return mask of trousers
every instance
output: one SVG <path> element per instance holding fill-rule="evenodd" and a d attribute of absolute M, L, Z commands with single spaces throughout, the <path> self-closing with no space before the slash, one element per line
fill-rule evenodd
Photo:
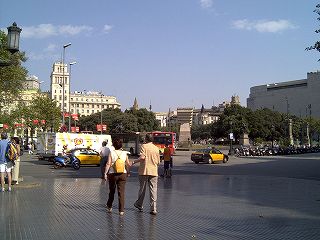
<path fill-rule="evenodd" d="M 147 186 L 147 184 L 149 188 L 150 202 L 150 211 L 157 211 L 157 187 L 158 177 L 156 176 L 143 175 L 139 175 L 139 179 L 140 187 L 138 195 L 138 199 L 135 204 L 140 207 L 142 207 L 146 191 Z"/>
<path fill-rule="evenodd" d="M 114 200 L 114 197 L 116 188 L 117 188 L 118 198 L 118 202 L 119 212 L 123 212 L 124 210 L 124 202 L 125 196 L 124 198 L 125 191 L 125 187 L 127 175 L 127 173 L 118 174 L 114 173 L 110 173 L 112 174 L 108 174 L 109 190 L 109 195 L 107 203 L 107 205 L 110 209 L 112 206 L 112 204 Z"/>

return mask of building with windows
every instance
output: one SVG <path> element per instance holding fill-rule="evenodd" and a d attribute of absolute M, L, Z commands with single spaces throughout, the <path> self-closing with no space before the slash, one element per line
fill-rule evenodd
<path fill-rule="evenodd" d="M 168 112 L 155 112 L 154 115 L 155 113 L 155 117 L 158 122 L 159 122 L 159 126 L 162 127 L 166 127 L 168 122 Z"/>
<path fill-rule="evenodd" d="M 207 109 L 202 105 L 202 108 L 200 109 L 194 109 L 193 116 L 193 124 L 198 125 L 204 125 L 213 123 L 218 121 L 223 111 L 221 112 L 220 113 L 219 108 L 212 106 L 211 108 Z"/>
<path fill-rule="evenodd" d="M 247 98 L 247 107 L 253 110 L 261 109 L 266 108 L 276 111 L 289 114 L 295 115 L 299 117 L 315 117 L 320 118 L 320 93 L 320 72 L 309 72 L 306 79 L 296 80 L 269 84 L 251 87 L 250 92 L 249 98 Z"/>
<path fill-rule="evenodd" d="M 190 127 L 192 126 L 193 116 L 193 112 L 194 108 L 190 107 L 186 107 L 184 108 L 177 108 L 177 124 L 180 125 L 185 124 L 183 123 L 188 123 Z"/>
<path fill-rule="evenodd" d="M 77 113 L 81 115 L 86 116 L 96 113 L 103 111 L 101 110 L 112 108 L 112 109 L 121 108 L 121 104 L 117 102 L 116 97 L 112 96 L 104 96 L 101 92 L 89 91 L 80 91 L 70 92 L 70 74 L 68 70 L 67 65 L 63 66 L 62 62 L 57 62 L 53 64 L 53 68 L 50 76 L 51 82 L 50 88 L 51 98 L 57 101 L 57 105 L 63 110 L 62 105 L 64 101 L 64 112 Z"/>
<path fill-rule="evenodd" d="M 9 101 L 11 102 L 2 107 L 2 112 L 5 113 L 9 114 L 14 110 L 15 110 L 17 106 L 19 103 L 23 103 L 25 105 L 30 105 L 33 99 L 38 96 L 45 95 L 48 93 L 42 93 L 40 90 L 40 82 L 37 76 L 31 75 L 32 76 L 27 76 L 25 80 L 23 82 L 23 89 L 20 93 L 19 96 L 16 96 L 16 99 Z"/>

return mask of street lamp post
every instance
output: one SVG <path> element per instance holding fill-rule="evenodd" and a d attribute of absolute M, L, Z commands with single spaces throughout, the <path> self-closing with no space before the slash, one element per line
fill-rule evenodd
<path fill-rule="evenodd" d="M 272 144 L 272 150 L 274 147 L 274 136 L 275 126 L 273 125 L 271 126 L 271 130 Z"/>
<path fill-rule="evenodd" d="M 103 129 L 102 124 L 102 115 L 103 107 L 102 109 L 103 106 L 102 99 L 104 95 L 102 94 L 100 95 L 101 99 L 101 106 L 100 121 L 100 129 L 101 127 L 100 132 L 101 136 L 102 134 L 102 127 Z"/>
<path fill-rule="evenodd" d="M 22 30 L 22 29 L 17 26 L 16 22 L 15 21 L 12 25 L 12 26 L 7 27 L 8 31 L 7 38 L 7 50 L 14 54 L 14 53 L 19 51 L 20 34 Z M 3 61 L 1 58 L 0 60 L 0 66 L 3 67 L 9 66 L 13 64 L 11 61 Z"/>
<path fill-rule="evenodd" d="M 68 129 L 69 131 L 67 132 L 71 132 L 71 122 L 70 107 L 70 87 L 69 88 L 69 103 L 68 107 L 69 105 L 68 109 L 69 115 L 69 120 Z M 71 73 L 72 65 L 76 64 L 75 60 L 74 62 L 69 63 L 70 72 L 69 73 L 69 86 L 70 86 L 71 80 Z"/>
<path fill-rule="evenodd" d="M 63 90 L 62 95 L 62 124 L 64 127 L 65 123 L 65 105 L 64 107 L 65 101 L 65 63 L 64 65 L 65 59 L 65 49 L 70 46 L 71 46 L 71 43 L 70 43 L 63 45 L 63 54 L 62 65 L 63 69 L 62 80 L 62 92 Z"/>
<path fill-rule="evenodd" d="M 232 155 L 233 153 L 233 148 L 232 144 L 233 138 L 232 121 L 228 122 L 230 123 L 230 133 L 229 134 L 230 146 L 228 155 Z"/>
<path fill-rule="evenodd" d="M 39 90 L 38 90 L 40 94 L 41 92 L 41 84 L 45 82 L 44 81 L 40 81 L 38 82 L 39 84 Z"/>
<path fill-rule="evenodd" d="M 306 131 L 307 137 L 307 144 L 310 148 L 311 144 L 310 134 L 311 118 L 311 104 L 308 104 L 307 108 L 306 106 L 306 118 L 307 116 L 307 109 L 309 109 L 309 122 L 307 121 Z"/>

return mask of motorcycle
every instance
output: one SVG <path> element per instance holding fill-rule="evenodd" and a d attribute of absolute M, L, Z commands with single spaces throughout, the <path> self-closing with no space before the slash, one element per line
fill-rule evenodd
<path fill-rule="evenodd" d="M 80 168 L 80 162 L 78 158 L 77 158 L 73 155 L 68 155 L 62 156 L 62 155 L 60 156 L 56 156 L 54 159 L 54 168 L 57 169 L 64 167 L 70 166 L 74 168 L 75 170 L 79 170 Z"/>

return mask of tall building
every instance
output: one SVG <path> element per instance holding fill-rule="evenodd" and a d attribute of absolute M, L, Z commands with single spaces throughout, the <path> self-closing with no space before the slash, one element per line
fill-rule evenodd
<path fill-rule="evenodd" d="M 154 115 L 155 113 L 155 117 L 157 121 L 159 121 L 160 128 L 161 127 L 165 127 L 167 126 L 168 118 L 168 112 L 155 112 Z"/>
<path fill-rule="evenodd" d="M 26 105 L 30 105 L 33 99 L 38 96 L 43 95 L 48 93 L 41 93 L 40 90 L 40 82 L 37 76 L 31 75 L 32 76 L 27 76 L 25 80 L 23 82 L 23 89 L 20 93 L 16 100 L 12 101 L 4 106 L 3 107 L 1 111 L 4 113 L 8 113 L 9 114 L 14 110 L 15 110 L 19 102 L 24 104 Z"/>
<path fill-rule="evenodd" d="M 120 103 L 117 102 L 116 97 L 112 96 L 106 96 L 98 92 L 91 91 L 79 92 L 76 91 L 70 94 L 70 111 L 66 111 L 72 113 L 70 114 L 76 113 L 80 115 L 87 116 L 96 113 L 100 112 L 105 109 L 114 109 L 119 108 L 120 110 L 121 106 Z"/>
<path fill-rule="evenodd" d="M 192 126 L 193 114 L 193 110 L 195 110 L 191 107 L 188 107 L 184 108 L 177 108 L 177 123 L 180 125 L 186 123 L 188 123 L 190 127 Z"/>
<path fill-rule="evenodd" d="M 289 114 L 295 115 L 299 117 L 310 117 L 310 116 L 320 118 L 320 72 L 309 72 L 306 79 L 296 80 L 269 84 L 251 87 L 250 92 L 249 98 L 247 98 L 247 107 L 253 110 L 261 109 L 266 108 L 276 111 Z"/>
<path fill-rule="evenodd" d="M 204 125 L 213 123 L 218 121 L 222 113 L 222 112 L 219 111 L 219 109 L 213 106 L 213 107 L 208 109 L 204 108 L 204 105 L 202 105 L 201 109 L 194 109 L 193 114 L 193 124 L 198 125 Z"/>
<path fill-rule="evenodd" d="M 61 62 L 57 62 L 53 64 L 53 68 L 51 74 L 51 84 L 50 88 L 51 98 L 57 101 L 57 105 L 63 110 L 62 106 L 63 102 L 63 94 L 64 96 L 64 112 L 77 113 L 81 115 L 85 116 L 100 112 L 105 109 L 112 108 L 112 109 L 121 108 L 121 104 L 117 102 L 116 97 L 112 96 L 104 96 L 101 92 L 91 91 L 80 91 L 70 92 L 70 76 L 66 63 L 64 67 Z M 62 93 L 64 89 L 64 94 Z"/>

